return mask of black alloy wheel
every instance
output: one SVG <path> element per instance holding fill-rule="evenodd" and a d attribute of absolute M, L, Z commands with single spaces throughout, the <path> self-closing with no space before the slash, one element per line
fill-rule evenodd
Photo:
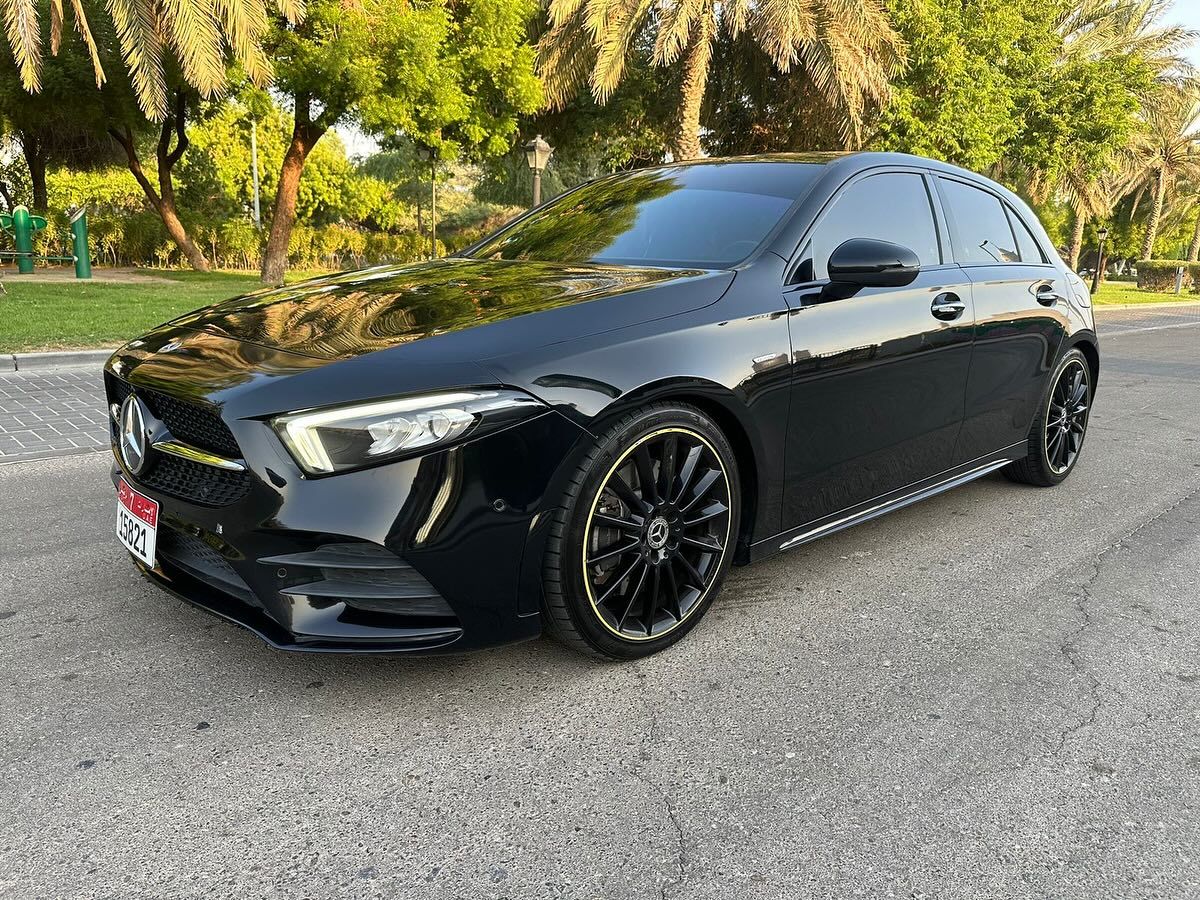
<path fill-rule="evenodd" d="M 588 522 L 583 558 L 588 597 L 603 626 L 627 640 L 647 640 L 663 635 L 679 626 L 695 609 L 711 586 L 729 541 L 729 484 L 720 459 L 711 445 L 696 433 L 680 428 L 668 428 L 648 433 L 624 453 L 613 466 L 594 501 Z"/>
<path fill-rule="evenodd" d="M 1081 449 L 1086 429 L 1090 400 L 1090 388 L 1086 365 L 1078 360 L 1071 360 L 1060 372 L 1050 397 L 1044 432 L 1043 446 L 1048 465 L 1055 474 L 1063 475 L 1072 467 Z"/>
<path fill-rule="evenodd" d="M 662 406 L 627 416 L 609 431 L 582 465 L 564 510 L 562 539 L 551 539 L 547 562 L 546 594 L 549 630 L 565 642 L 608 657 L 625 658 L 647 655 L 674 642 L 693 626 L 712 600 L 729 566 L 738 508 L 738 487 L 732 451 L 722 433 L 700 412 L 684 406 Z"/>
<path fill-rule="evenodd" d="M 1004 471 L 1012 480 L 1040 486 L 1052 486 L 1061 483 L 1075 467 L 1083 446 L 1093 397 L 1092 371 L 1087 360 L 1079 349 L 1070 349 L 1055 368 L 1028 437 L 1026 457 L 1007 466 Z"/>

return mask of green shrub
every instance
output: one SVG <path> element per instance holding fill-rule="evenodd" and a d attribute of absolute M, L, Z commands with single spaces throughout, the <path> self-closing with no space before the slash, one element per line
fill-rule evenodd
<path fill-rule="evenodd" d="M 1142 260 L 1137 263 L 1137 287 L 1142 290 L 1167 293 L 1174 291 L 1177 269 L 1183 267 L 1183 289 L 1188 290 L 1200 290 L 1200 263 L 1192 263 L 1182 260 Z"/>

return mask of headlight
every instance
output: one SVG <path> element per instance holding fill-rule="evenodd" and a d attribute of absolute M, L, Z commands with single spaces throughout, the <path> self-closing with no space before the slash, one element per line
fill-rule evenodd
<path fill-rule="evenodd" d="M 546 408 L 541 402 L 526 394 L 505 390 L 472 390 L 416 396 L 328 409 L 288 414 L 271 419 L 272 426 L 302 469 L 309 474 L 317 475 L 333 473 L 403 457 L 424 449 L 445 445 L 464 437 L 479 434 L 512 424 Z"/>

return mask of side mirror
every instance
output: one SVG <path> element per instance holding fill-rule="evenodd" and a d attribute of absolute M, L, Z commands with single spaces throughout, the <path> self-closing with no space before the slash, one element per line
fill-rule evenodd
<path fill-rule="evenodd" d="M 849 288 L 851 293 L 865 287 L 898 287 L 910 284 L 917 276 L 920 266 L 919 258 L 913 251 L 900 245 L 880 240 L 858 238 L 845 241 L 834 250 L 829 260 L 827 268 L 831 286 L 841 292 Z"/>

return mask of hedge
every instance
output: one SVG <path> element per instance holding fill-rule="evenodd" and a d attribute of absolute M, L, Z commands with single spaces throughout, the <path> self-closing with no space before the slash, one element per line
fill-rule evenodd
<path fill-rule="evenodd" d="M 1158 292 L 1173 292 L 1175 288 L 1175 279 L 1178 268 L 1183 267 L 1183 290 L 1200 291 L 1200 263 L 1193 263 L 1183 260 L 1142 260 L 1137 262 L 1137 287 L 1142 290 Z"/>

